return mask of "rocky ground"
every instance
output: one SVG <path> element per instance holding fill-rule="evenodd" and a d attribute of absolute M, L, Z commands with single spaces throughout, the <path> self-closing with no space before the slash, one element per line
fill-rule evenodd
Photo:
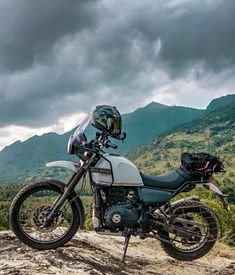
<path fill-rule="evenodd" d="M 166 255 L 161 249 L 157 241 L 149 239 L 141 241 L 137 238 L 133 238 L 130 242 L 126 262 L 123 266 L 121 263 L 123 239 L 118 237 L 100 236 L 93 232 L 80 232 L 74 237 L 72 241 L 65 246 L 55 250 L 45 251 L 39 251 L 29 248 L 18 241 L 10 231 L 0 233 L 0 274 L 89 274 L 93 275 L 104 274 L 143 274 L 186 275 L 190 274 L 197 275 L 201 274 L 205 275 L 209 274 L 220 275 L 235 275 L 235 250 L 224 245 L 219 244 L 206 256 L 196 261 L 190 262 L 181 262 L 173 259 Z"/>

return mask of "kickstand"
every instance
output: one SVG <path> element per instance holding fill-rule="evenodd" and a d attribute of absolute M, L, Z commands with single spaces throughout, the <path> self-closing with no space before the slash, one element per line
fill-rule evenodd
<path fill-rule="evenodd" d="M 128 234 L 125 238 L 124 247 L 124 255 L 123 253 L 122 263 L 124 263 L 127 251 L 127 250 L 129 243 L 129 242 L 131 235 Z"/>

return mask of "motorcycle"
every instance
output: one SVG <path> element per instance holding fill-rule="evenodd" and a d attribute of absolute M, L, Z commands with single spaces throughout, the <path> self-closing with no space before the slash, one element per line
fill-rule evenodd
<path fill-rule="evenodd" d="M 121 236 L 125 237 L 122 262 L 124 262 L 129 242 L 131 236 L 138 236 L 142 239 L 151 238 L 160 241 L 161 246 L 168 255 L 179 260 L 188 261 L 195 260 L 207 254 L 212 248 L 220 236 L 220 224 L 217 216 L 212 209 L 200 202 L 200 197 L 192 196 L 172 203 L 172 199 L 178 194 L 191 191 L 195 188 L 205 188 L 214 191 L 220 198 L 225 209 L 229 209 L 224 196 L 212 181 L 212 172 L 203 177 L 201 173 L 195 173 L 182 166 L 165 175 L 159 176 L 152 176 L 141 173 L 133 163 L 124 157 L 117 154 L 104 152 L 104 148 L 118 149 L 116 145 L 110 141 L 109 136 L 113 137 L 112 132 L 114 125 L 112 119 L 107 118 L 107 127 L 97 131 L 94 138 L 88 141 L 84 132 L 93 119 L 90 113 L 77 128 L 68 141 L 68 153 L 77 155 L 80 162 L 58 161 L 48 163 L 46 167 L 60 167 L 67 168 L 73 171 L 73 175 L 67 183 L 51 178 L 47 178 L 43 181 L 26 186 L 15 196 L 10 208 L 10 223 L 13 231 L 20 240 L 30 247 L 42 250 L 58 248 L 69 242 L 78 230 L 84 228 L 85 216 L 83 204 L 81 199 L 75 188 L 85 175 L 88 175 L 93 196 L 92 220 L 94 229 L 98 234 Z M 114 137 L 123 141 L 126 137 L 126 133 L 120 133 Z M 206 166 L 204 175 L 209 171 Z"/>

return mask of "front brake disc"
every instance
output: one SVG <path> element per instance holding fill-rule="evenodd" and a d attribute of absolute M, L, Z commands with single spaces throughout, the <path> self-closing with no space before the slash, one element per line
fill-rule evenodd
<path fill-rule="evenodd" d="M 53 220 L 50 226 L 44 227 L 44 224 L 52 209 L 52 205 L 48 204 L 37 204 L 32 211 L 30 216 L 30 220 L 32 227 L 38 231 L 43 233 L 47 232 L 51 232 L 55 230 L 63 221 L 64 219 L 63 214 L 60 210 L 59 212 L 55 218 Z"/>

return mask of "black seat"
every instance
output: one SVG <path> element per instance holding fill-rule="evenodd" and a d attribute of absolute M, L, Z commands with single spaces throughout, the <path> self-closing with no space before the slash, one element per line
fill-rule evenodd
<path fill-rule="evenodd" d="M 182 169 L 180 168 L 173 171 L 168 174 L 160 176 L 145 175 L 141 173 L 140 172 L 144 185 L 152 187 L 167 189 L 178 189 L 183 183 L 187 181 L 188 180 L 184 177 L 183 176 L 181 171 L 178 171 Z"/>

